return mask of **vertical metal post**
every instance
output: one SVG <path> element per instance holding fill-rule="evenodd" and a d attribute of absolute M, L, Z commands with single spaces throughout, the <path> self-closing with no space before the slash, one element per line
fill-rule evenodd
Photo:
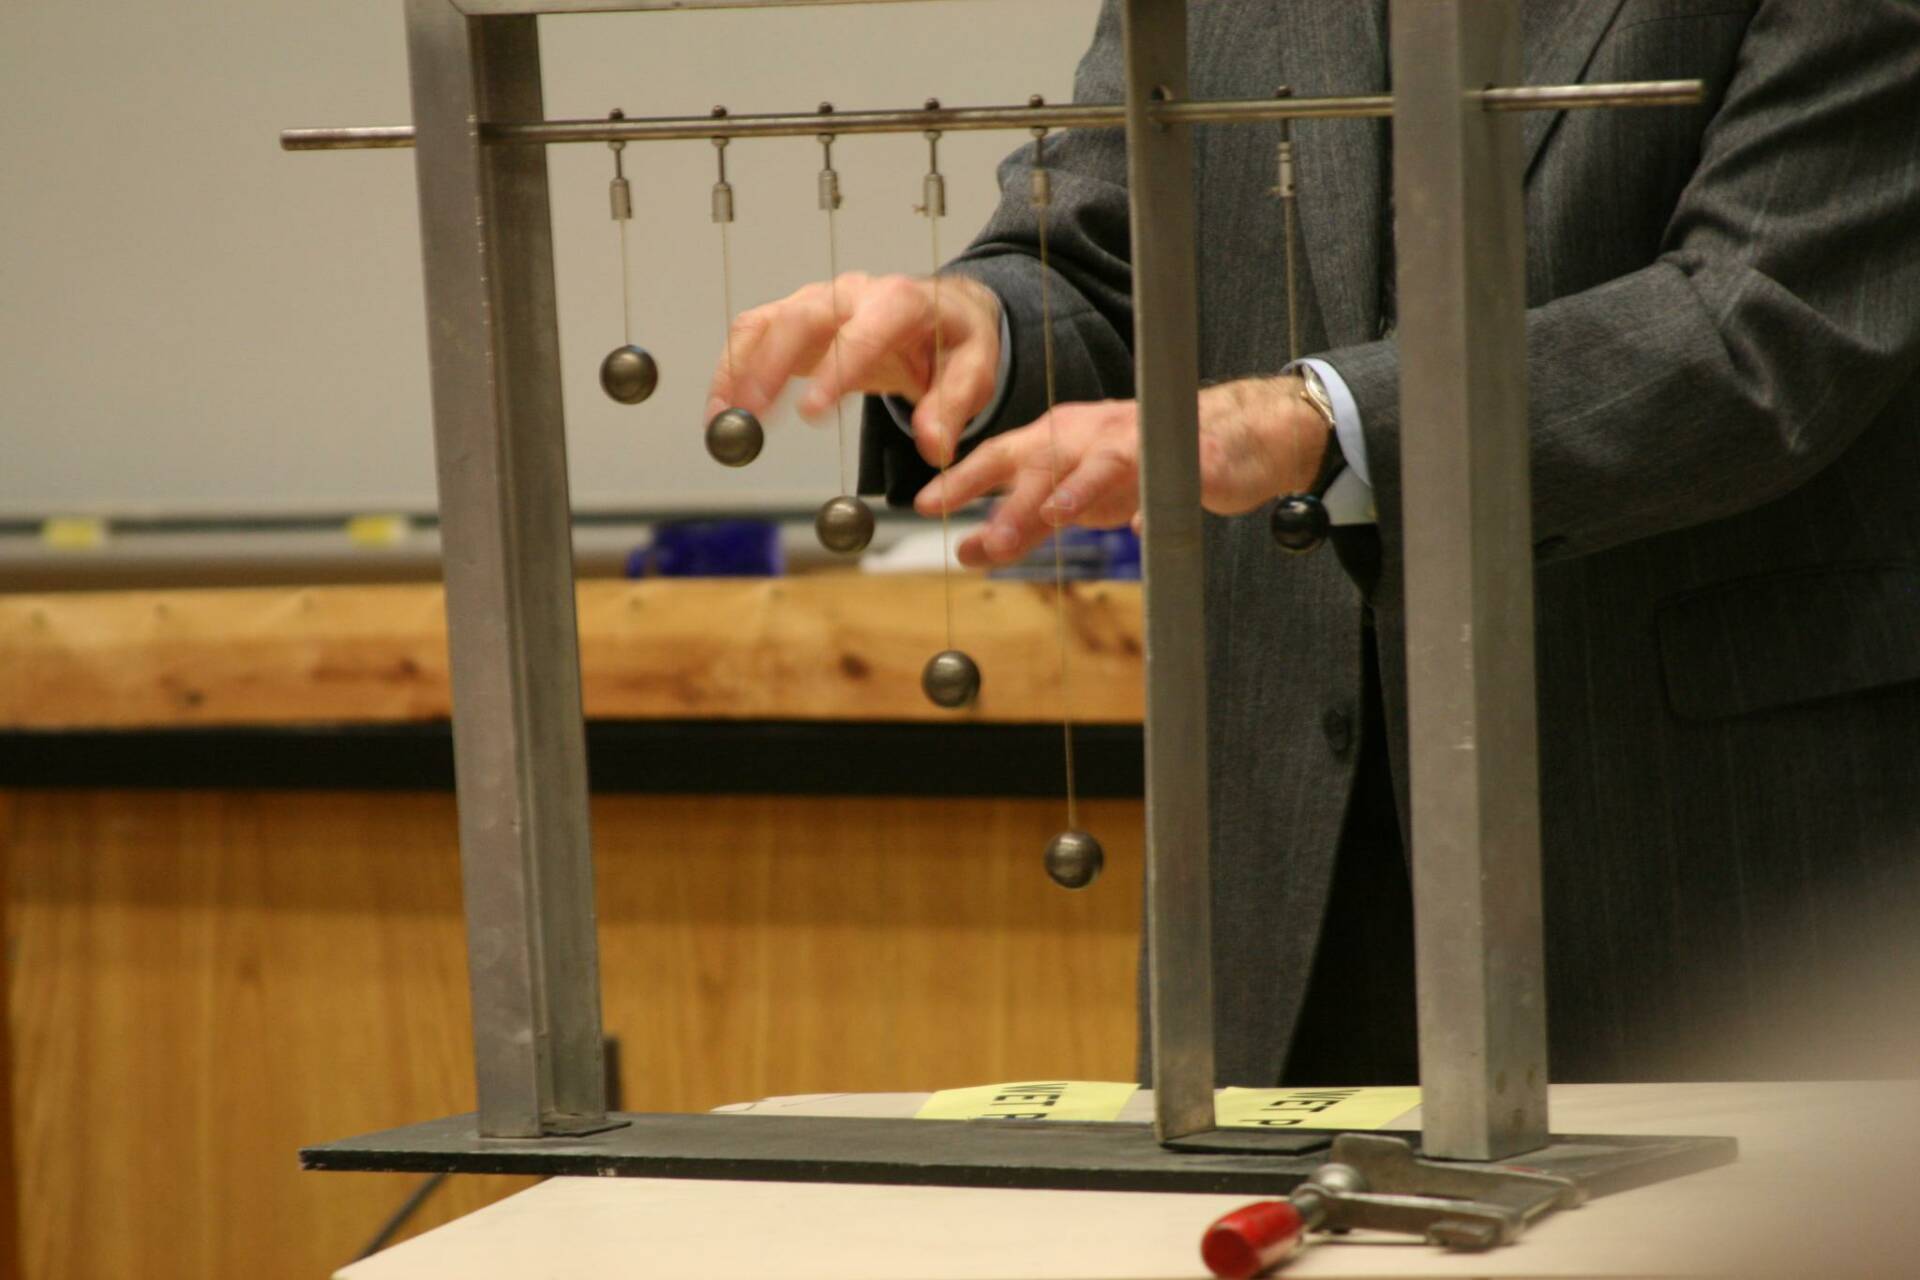
<path fill-rule="evenodd" d="M 1425 1153 L 1442 1158 L 1501 1159 L 1546 1145 L 1548 1125 L 1525 352 L 1525 272 L 1520 117 L 1483 111 L 1468 92 L 1521 79 L 1518 0 L 1395 0 L 1391 26 L 1402 419 L 1401 460 L 1405 557 L 1413 863 Z"/>
<path fill-rule="evenodd" d="M 1163 1141 L 1212 1129 L 1214 1066 L 1202 542 L 1196 391 L 1199 381 L 1191 127 L 1156 125 L 1146 118 L 1151 101 L 1184 97 L 1187 86 L 1186 0 L 1126 0 L 1123 11 L 1137 395 L 1142 435 L 1143 574 L 1145 598 L 1148 979 L 1157 1135 Z"/>
<path fill-rule="evenodd" d="M 452 683 L 462 860 L 481 1136 L 528 1137 L 600 1127 L 605 1118 L 597 956 L 546 162 L 542 147 L 486 148 L 478 137 L 480 121 L 540 119 L 544 112 L 534 16 L 465 17 L 446 0 L 407 0 L 407 20 Z"/>

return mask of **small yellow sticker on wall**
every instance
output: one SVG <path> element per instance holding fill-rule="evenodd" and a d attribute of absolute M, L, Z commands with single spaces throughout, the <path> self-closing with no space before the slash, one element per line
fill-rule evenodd
<path fill-rule="evenodd" d="M 413 531 L 412 521 L 404 515 L 386 514 L 365 514 L 353 516 L 346 523 L 345 528 L 349 541 L 355 546 L 372 548 L 397 546 L 407 542 Z"/>
<path fill-rule="evenodd" d="M 945 1090 L 934 1093 L 915 1114 L 917 1119 L 948 1120 L 993 1119 L 1022 1120 L 1114 1121 L 1139 1086 L 1132 1083 L 1085 1081 L 1027 1081 Z"/>
<path fill-rule="evenodd" d="M 1418 1086 L 1389 1087 L 1307 1088 L 1225 1088 L 1216 1094 L 1216 1111 L 1218 1127 L 1293 1128 L 1319 1130 L 1369 1130 L 1386 1128 L 1421 1103 Z"/>
<path fill-rule="evenodd" d="M 41 525 L 40 534 L 42 543 L 50 549 L 62 551 L 81 551 L 98 549 L 106 545 L 109 537 L 109 525 L 106 520 L 94 517 L 56 517 L 45 520 Z"/>

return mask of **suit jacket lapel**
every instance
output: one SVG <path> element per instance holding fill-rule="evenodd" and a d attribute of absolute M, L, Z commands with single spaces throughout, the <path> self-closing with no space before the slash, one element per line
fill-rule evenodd
<path fill-rule="evenodd" d="M 1295 123 L 1298 205 L 1303 245 L 1329 347 L 1369 340 L 1376 336 L 1380 310 L 1381 216 L 1385 121 L 1368 120 L 1306 120 Z M 1297 96 L 1384 92 L 1387 82 L 1386 41 L 1373 0 L 1295 0 L 1283 7 L 1301 16 L 1280 26 L 1280 65 Z"/>
<path fill-rule="evenodd" d="M 1625 0 L 1530 0 L 1523 5 L 1522 22 L 1523 58 L 1527 84 L 1577 83 L 1583 76 L 1600 41 Z M 1564 112 L 1533 111 L 1524 115 L 1522 130 L 1527 173 L 1531 171 L 1542 149 Z"/>

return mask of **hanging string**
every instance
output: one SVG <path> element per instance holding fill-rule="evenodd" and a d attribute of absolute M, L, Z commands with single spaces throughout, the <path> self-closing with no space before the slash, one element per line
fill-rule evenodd
<path fill-rule="evenodd" d="M 622 302 L 623 342 L 627 345 L 632 345 L 632 306 L 628 281 L 629 273 L 629 262 L 627 221 L 621 220 L 618 225 L 619 254 L 622 279 Z"/>
<path fill-rule="evenodd" d="M 630 276 L 628 227 L 632 217 L 632 206 L 630 185 L 623 172 L 624 141 L 615 140 L 608 143 L 614 159 L 614 177 L 610 186 L 610 213 L 616 225 L 620 265 L 623 335 L 623 344 L 632 346 L 632 306 Z M 617 107 L 608 114 L 611 120 L 624 120 L 624 112 Z"/>
<path fill-rule="evenodd" d="M 1051 298 L 1049 243 L 1050 176 L 1045 167 L 1044 145 L 1047 129 L 1033 128 L 1034 161 L 1030 176 L 1032 204 L 1035 211 L 1040 270 L 1040 288 L 1045 394 L 1045 416 L 1049 446 L 1050 491 L 1057 491 L 1060 482 L 1059 451 L 1054 416 L 1056 397 L 1056 370 Z M 1061 695 L 1067 826 L 1070 831 L 1079 831 L 1067 616 L 1067 588 L 1064 564 L 1063 530 L 1057 527 L 1052 535 L 1055 589 L 1059 684 Z"/>

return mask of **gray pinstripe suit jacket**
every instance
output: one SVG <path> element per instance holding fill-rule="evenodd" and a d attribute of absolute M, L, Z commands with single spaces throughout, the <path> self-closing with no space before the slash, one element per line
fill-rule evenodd
<path fill-rule="evenodd" d="M 1558 1080 L 1910 1073 L 1916 1060 L 1861 1051 L 1916 1047 L 1920 1006 L 1920 7 L 1911 0 L 1529 0 L 1524 13 L 1527 78 L 1535 83 L 1699 76 L 1711 87 L 1703 108 L 1527 117 L 1529 340 L 1552 1071 Z M 1284 558 L 1257 518 L 1212 521 L 1208 549 L 1219 1068 L 1224 1083 L 1271 1083 L 1280 1069 L 1313 952 L 1358 746 L 1322 728 L 1358 708 L 1362 596 L 1332 556 Z M 1381 514 L 1383 573 L 1373 592 L 1396 774 L 1404 779 L 1398 443 L 1397 352 L 1381 320 L 1387 129 L 1383 122 L 1334 121 L 1298 126 L 1311 350 L 1327 351 L 1360 404 Z M 1274 371 L 1285 355 L 1279 212 L 1271 198 L 1272 128 L 1201 128 L 1196 142 L 1203 375 L 1214 379 Z M 1086 131 L 1054 143 L 1056 338 L 1063 400 L 1129 396 L 1131 323 L 1124 159 L 1118 136 Z M 1189 5 L 1196 96 L 1355 92 L 1386 87 L 1378 6 L 1353 0 L 1215 0 Z M 998 426 L 1030 422 L 1041 409 L 1037 264 L 1022 153 L 1002 166 L 1003 206 L 957 266 L 1000 293 L 1015 335 L 1012 390 Z M 902 498 L 926 477 L 889 423 L 868 433 L 868 484 Z M 1118 17 L 1110 4 L 1078 73 L 1082 99 L 1120 98 Z"/>

